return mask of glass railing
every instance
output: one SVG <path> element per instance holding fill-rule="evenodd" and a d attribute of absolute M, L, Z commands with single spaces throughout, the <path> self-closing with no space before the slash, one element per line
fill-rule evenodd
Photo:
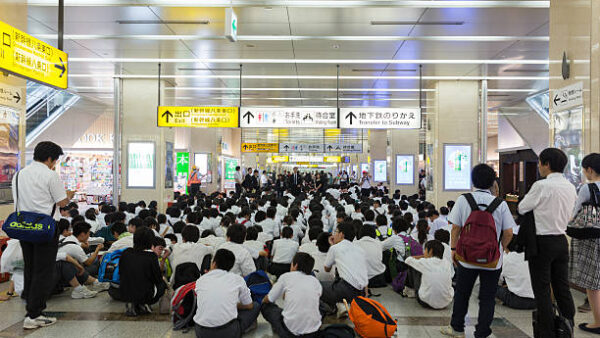
<path fill-rule="evenodd" d="M 543 119 L 548 123 L 549 121 L 549 91 L 547 90 L 545 91 L 539 92 L 526 98 L 526 101 L 531 108 Z"/>

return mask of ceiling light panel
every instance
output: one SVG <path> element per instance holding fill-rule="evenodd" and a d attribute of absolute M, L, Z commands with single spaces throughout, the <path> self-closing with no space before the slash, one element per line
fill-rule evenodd
<path fill-rule="evenodd" d="M 116 23 L 123 25 L 158 25 L 162 24 L 177 25 L 205 25 L 210 24 L 208 20 L 195 21 L 181 20 L 117 20 Z"/>
<path fill-rule="evenodd" d="M 416 25 L 420 25 L 443 26 L 459 26 L 464 24 L 464 21 L 408 21 L 371 21 L 371 25 L 394 25 L 405 26 L 409 25 L 411 26 Z"/>

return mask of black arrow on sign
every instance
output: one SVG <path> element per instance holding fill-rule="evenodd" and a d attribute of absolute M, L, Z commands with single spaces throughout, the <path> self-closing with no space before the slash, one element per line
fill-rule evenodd
<path fill-rule="evenodd" d="M 349 117 L 350 121 L 350 125 L 352 125 L 353 118 L 356 118 L 357 117 L 352 111 L 348 113 L 345 117 L 347 120 Z"/>
<path fill-rule="evenodd" d="M 245 145 L 243 146 L 244 150 L 247 150 L 249 148 L 247 147 L 249 146 Z"/>
<path fill-rule="evenodd" d="M 59 64 L 55 64 L 54 67 L 62 71 L 59 77 L 62 78 L 66 70 L 66 66 L 65 68 L 64 63 L 62 59 L 62 58 L 59 57 L 59 59 L 61 63 L 59 66 Z"/>
<path fill-rule="evenodd" d="M 169 118 L 174 116 L 173 115 L 170 111 L 167 111 L 169 110 L 165 111 L 162 115 L 162 116 L 164 119 L 166 115 L 166 123 L 169 123 Z"/>
<path fill-rule="evenodd" d="M 13 97 L 16 101 L 16 103 L 19 103 L 21 99 L 21 97 L 19 93 L 20 92 L 16 92 L 14 96 Z"/>
<path fill-rule="evenodd" d="M 285 150 L 287 151 L 289 148 L 290 147 L 286 144 L 284 147 Z"/>
<path fill-rule="evenodd" d="M 561 100 L 558 94 L 556 94 L 554 100 L 553 100 L 555 105 L 559 105 L 557 104 L 561 102 Z"/>
<path fill-rule="evenodd" d="M 244 114 L 243 117 L 243 118 L 247 118 L 248 122 L 247 121 L 248 125 L 250 123 L 250 119 L 255 117 L 254 116 L 250 111 L 246 111 L 248 112 Z"/>
<path fill-rule="evenodd" d="M 329 152 L 330 151 L 331 151 L 333 147 L 330 145 L 328 147 Z"/>

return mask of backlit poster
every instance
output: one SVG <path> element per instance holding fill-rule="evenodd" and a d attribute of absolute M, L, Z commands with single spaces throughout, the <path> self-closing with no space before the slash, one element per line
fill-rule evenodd
<path fill-rule="evenodd" d="M 224 165 L 224 176 L 225 180 L 234 180 L 235 178 L 235 174 L 236 168 L 239 164 L 239 160 L 238 159 L 230 158 L 225 158 Z"/>
<path fill-rule="evenodd" d="M 198 169 L 201 176 L 201 183 L 212 183 L 212 171 L 210 170 L 211 166 L 211 154 L 203 153 L 194 153 L 194 164 Z"/>
<path fill-rule="evenodd" d="M 13 202 L 11 186 L 12 179 L 19 168 L 19 113 L 17 110 L 2 106 L 0 106 L 0 192 L 0 204 Z"/>
<path fill-rule="evenodd" d="M 582 107 L 578 107 L 571 109 L 553 113 L 554 128 L 553 132 L 554 138 L 554 146 L 564 151 L 568 158 L 568 162 L 564 172 L 567 179 L 577 187 L 581 185 L 583 181 L 581 163 L 583 157 L 582 146 Z"/>
<path fill-rule="evenodd" d="M 387 161 L 383 160 L 375 160 L 374 162 L 373 160 L 373 165 L 374 169 L 373 178 L 375 182 L 386 182 L 387 180 Z"/>
<path fill-rule="evenodd" d="M 396 155 L 396 185 L 414 185 L 414 155 Z"/>
<path fill-rule="evenodd" d="M 358 175 L 359 177 L 363 175 L 361 174 L 366 171 L 368 173 L 370 173 L 370 164 L 368 163 L 361 163 L 361 169 L 359 175 Z"/>
<path fill-rule="evenodd" d="M 127 177 L 127 188 L 155 188 L 155 144 L 152 142 L 128 142 L 128 160 L 127 164 L 128 168 Z"/>
<path fill-rule="evenodd" d="M 168 189 L 173 188 L 174 180 L 174 146 L 172 142 L 166 142 L 166 150 L 165 173 L 165 188 Z"/>
<path fill-rule="evenodd" d="M 188 176 L 190 171 L 189 152 L 176 152 L 176 177 L 174 191 L 184 194 L 186 193 Z"/>
<path fill-rule="evenodd" d="M 470 177 L 472 161 L 472 146 L 469 144 L 444 144 L 444 190 L 455 190 L 466 191 L 471 190 L 471 179 Z"/>

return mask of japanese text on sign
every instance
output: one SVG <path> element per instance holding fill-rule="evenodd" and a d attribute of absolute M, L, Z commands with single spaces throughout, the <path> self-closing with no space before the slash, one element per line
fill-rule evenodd
<path fill-rule="evenodd" d="M 188 127 L 211 128 L 237 128 L 238 124 L 238 107 L 168 107 L 160 106 L 158 109 L 158 127 Z"/>
<path fill-rule="evenodd" d="M 280 108 L 242 107 L 240 111 L 241 116 L 240 121 L 240 127 L 271 128 L 337 128 L 337 108 Z"/>
<path fill-rule="evenodd" d="M 411 109 L 381 108 L 340 108 L 340 128 L 356 128 L 379 129 L 417 129 L 421 127 L 421 116 L 419 108 Z"/>
<path fill-rule="evenodd" d="M 277 153 L 279 144 L 277 143 L 242 143 L 241 148 L 242 152 L 249 153 Z"/>

